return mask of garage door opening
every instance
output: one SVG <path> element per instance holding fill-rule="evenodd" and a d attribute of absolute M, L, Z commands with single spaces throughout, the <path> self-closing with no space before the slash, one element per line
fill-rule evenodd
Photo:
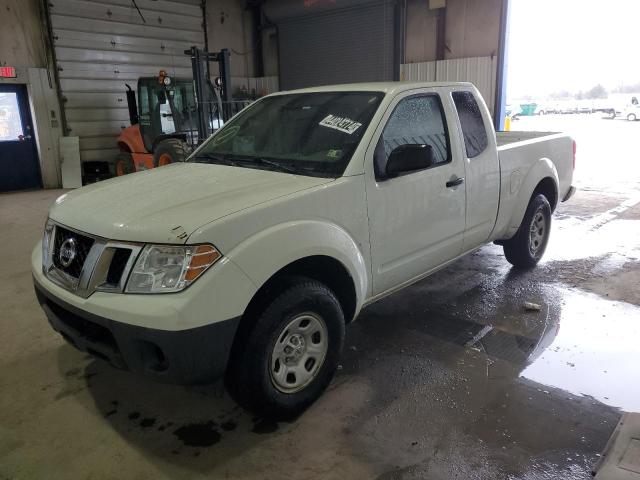
<path fill-rule="evenodd" d="M 576 141 L 578 146 L 576 185 L 582 189 L 622 193 L 635 191 L 640 181 L 640 164 L 635 161 L 636 139 L 640 129 L 640 65 L 637 61 L 637 20 L 640 14 L 640 4 L 633 0 L 622 0 L 611 5 L 595 0 L 567 0 L 560 2 L 549 0 L 511 0 L 508 45 L 507 90 L 507 114 L 511 120 L 511 130 L 531 130 L 569 133 Z"/>

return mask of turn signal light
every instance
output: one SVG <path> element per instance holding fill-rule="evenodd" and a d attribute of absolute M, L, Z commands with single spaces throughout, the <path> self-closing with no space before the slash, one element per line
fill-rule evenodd
<path fill-rule="evenodd" d="M 200 245 L 195 247 L 188 267 L 184 279 L 189 282 L 193 281 L 197 278 L 220 258 L 221 254 L 211 245 Z"/>

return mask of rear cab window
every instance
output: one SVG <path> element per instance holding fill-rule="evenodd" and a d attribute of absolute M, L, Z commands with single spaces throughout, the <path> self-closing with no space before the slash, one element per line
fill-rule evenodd
<path fill-rule="evenodd" d="M 488 140 L 486 128 L 480 108 L 472 92 L 464 91 L 452 92 L 453 100 L 456 108 L 463 134 L 466 151 L 468 158 L 475 158 L 487 149 L 488 144 Z"/>

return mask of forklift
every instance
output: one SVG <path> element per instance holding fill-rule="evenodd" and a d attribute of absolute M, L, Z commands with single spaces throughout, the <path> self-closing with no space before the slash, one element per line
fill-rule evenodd
<path fill-rule="evenodd" d="M 115 175 L 120 176 L 135 172 L 154 168 L 176 162 L 184 161 L 194 147 L 200 144 L 214 131 L 221 127 L 226 120 L 238 110 L 235 106 L 230 93 L 229 51 L 225 48 L 216 53 L 209 53 L 194 46 L 184 52 L 191 57 L 193 74 L 193 79 L 171 77 L 162 69 L 157 77 L 142 77 L 138 79 L 137 92 L 127 85 L 127 101 L 131 126 L 123 129 L 117 141 L 120 152 L 115 159 Z M 209 62 L 218 62 L 220 76 L 215 79 L 215 88 L 211 83 L 208 76 Z"/>

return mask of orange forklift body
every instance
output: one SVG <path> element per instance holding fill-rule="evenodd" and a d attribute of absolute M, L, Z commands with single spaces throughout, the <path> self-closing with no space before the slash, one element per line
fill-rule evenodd
<path fill-rule="evenodd" d="M 123 151 L 127 151 L 131 152 L 132 157 L 136 171 L 141 171 L 154 168 L 153 161 L 153 155 L 146 150 L 142 137 L 139 124 L 135 124 L 123 129 L 117 141 L 119 148 Z"/>

